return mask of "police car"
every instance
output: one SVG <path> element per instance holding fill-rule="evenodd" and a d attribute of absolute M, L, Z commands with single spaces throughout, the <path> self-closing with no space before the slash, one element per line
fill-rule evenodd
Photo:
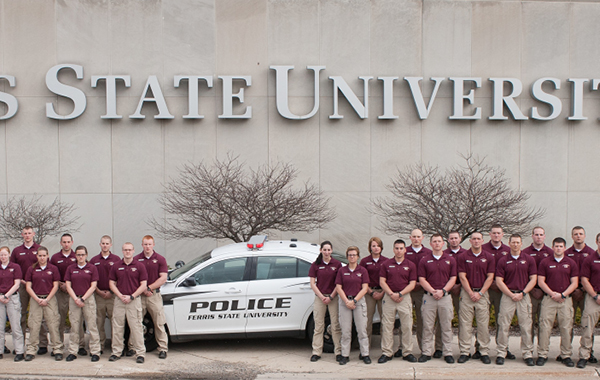
<path fill-rule="evenodd" d="M 168 332 L 171 342 L 181 342 L 199 339 L 268 337 L 285 337 L 312 338 L 314 326 L 312 315 L 314 296 L 308 275 L 309 268 L 319 254 L 319 245 L 294 240 L 282 241 L 269 241 L 266 236 L 254 236 L 246 243 L 238 243 L 216 248 L 170 273 L 168 281 L 161 289 Z M 325 334 L 327 351 L 332 350 L 331 338 Z M 150 339 L 146 336 L 147 346 Z M 338 255 L 337 259 L 346 259 Z"/>

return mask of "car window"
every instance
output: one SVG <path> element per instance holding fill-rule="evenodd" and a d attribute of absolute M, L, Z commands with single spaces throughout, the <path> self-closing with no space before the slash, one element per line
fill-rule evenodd
<path fill-rule="evenodd" d="M 278 257 L 258 257 L 257 261 L 256 276 L 256 280 L 274 279 L 287 278 L 304 277 L 308 276 L 308 270 L 310 267 L 310 263 L 291 257 L 280 256 Z"/>
<path fill-rule="evenodd" d="M 218 283 L 243 281 L 247 258 L 243 257 L 241 258 L 234 258 L 220 261 L 212 264 L 198 271 L 194 276 L 197 285 L 216 284 Z"/>
<path fill-rule="evenodd" d="M 194 267 L 206 261 L 211 258 L 211 251 L 198 257 L 180 268 L 174 270 L 167 276 L 171 280 L 175 280 L 188 271 Z"/>

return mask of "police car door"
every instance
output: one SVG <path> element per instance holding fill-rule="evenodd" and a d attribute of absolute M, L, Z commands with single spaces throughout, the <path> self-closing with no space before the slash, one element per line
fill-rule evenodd
<path fill-rule="evenodd" d="M 224 334 L 243 337 L 246 323 L 243 312 L 246 305 L 249 270 L 247 270 L 248 258 L 244 257 L 222 259 L 216 262 L 212 261 L 207 262 L 208 264 L 193 274 L 195 286 L 187 286 L 182 282 L 177 289 L 178 295 L 173 299 L 175 324 L 176 322 L 177 335 L 187 335 L 191 338 L 195 335 L 217 335 Z"/>
<path fill-rule="evenodd" d="M 285 332 L 304 330 L 304 323 L 310 314 L 314 298 L 314 294 L 310 287 L 310 281 L 307 273 L 311 264 L 297 257 L 283 256 L 260 256 L 256 257 L 255 279 L 249 282 L 248 291 L 247 330 L 248 336 L 261 331 Z M 269 335 L 277 336 L 277 333 Z"/>

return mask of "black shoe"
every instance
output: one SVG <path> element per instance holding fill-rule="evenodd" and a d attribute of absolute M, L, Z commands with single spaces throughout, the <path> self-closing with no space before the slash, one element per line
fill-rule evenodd
<path fill-rule="evenodd" d="M 136 363 L 141 364 L 143 364 L 145 360 L 144 357 L 138 356 L 136 360 Z"/>
<path fill-rule="evenodd" d="M 78 356 L 72 355 L 74 354 L 69 354 L 66 359 L 67 362 L 70 362 L 78 358 L 76 357 Z"/>
<path fill-rule="evenodd" d="M 455 363 L 455 361 L 453 357 L 454 356 L 447 355 L 449 356 L 445 356 L 444 359 L 447 362 L 445 363 L 451 364 Z"/>
<path fill-rule="evenodd" d="M 136 352 L 134 351 L 136 350 L 130 349 L 126 351 L 125 355 L 128 357 L 134 356 Z"/>
<path fill-rule="evenodd" d="M 513 354 L 509 351 L 507 351 L 506 358 L 506 359 L 511 360 L 515 360 L 516 358 L 514 354 Z"/>
<path fill-rule="evenodd" d="M 87 356 L 88 354 L 89 353 L 85 350 L 86 349 L 82 347 L 80 348 L 79 349 L 77 354 L 80 356 Z"/>
<path fill-rule="evenodd" d="M 343 356 L 341 354 L 337 354 L 339 355 L 336 355 L 336 362 L 340 362 L 342 360 Z"/>
<path fill-rule="evenodd" d="M 91 360 L 93 362 L 98 362 L 99 360 L 99 356 L 97 355 L 92 355 Z"/>
<path fill-rule="evenodd" d="M 418 362 L 423 363 L 428 361 L 431 360 L 431 356 L 427 355 L 421 355 L 418 360 Z"/>
<path fill-rule="evenodd" d="M 13 348 L 12 354 L 15 355 L 16 354 L 16 350 L 14 349 Z"/>
<path fill-rule="evenodd" d="M 6 347 L 4 347 L 4 354 L 10 354 L 11 351 Z"/>
<path fill-rule="evenodd" d="M 547 362 L 547 358 L 542 357 L 538 357 L 537 362 L 536 360 L 536 365 L 539 366 L 545 366 L 543 365 Z"/>
<path fill-rule="evenodd" d="M 562 362 L 562 358 L 561 355 L 559 355 L 556 357 L 556 361 L 558 362 Z"/>
<path fill-rule="evenodd" d="M 0 353 L 0 359 L 3 359 L 3 354 Z"/>
<path fill-rule="evenodd" d="M 310 359 L 311 362 L 315 362 L 319 360 L 321 357 L 317 355 L 312 355 Z"/>
<path fill-rule="evenodd" d="M 569 357 L 562 359 L 562 363 L 568 367 L 574 367 L 575 365 L 575 364 L 570 357 Z"/>
<path fill-rule="evenodd" d="M 533 360 L 533 358 L 528 358 L 524 359 L 524 361 L 527 366 L 534 366 L 535 364 Z"/>
<path fill-rule="evenodd" d="M 487 355 L 482 355 L 480 359 L 483 363 L 484 364 L 491 364 L 491 360 L 489 356 Z"/>
<path fill-rule="evenodd" d="M 24 361 L 31 361 L 36 357 L 33 355 L 27 354 L 24 359 Z"/>
<path fill-rule="evenodd" d="M 598 363 L 598 359 L 592 354 L 594 353 L 591 353 L 590 356 L 587 361 L 588 361 L 588 362 L 593 364 Z"/>
<path fill-rule="evenodd" d="M 56 356 L 55 355 L 53 351 L 50 353 L 51 358 L 52 357 Z"/>
<path fill-rule="evenodd" d="M 393 357 L 389 357 L 385 355 L 381 355 L 379 359 L 378 358 L 378 363 L 382 364 L 387 362 L 393 359 L 391 358 Z"/>
<path fill-rule="evenodd" d="M 470 359 L 470 355 L 460 355 L 460 356 L 457 361 L 460 364 L 467 362 Z"/>
<path fill-rule="evenodd" d="M 47 347 L 39 347 L 38 352 L 37 350 L 37 355 L 43 355 L 47 353 L 48 352 Z"/>
<path fill-rule="evenodd" d="M 586 359 L 579 359 L 579 361 L 577 363 L 576 367 L 582 369 L 584 369 L 586 367 L 587 361 Z"/>
<path fill-rule="evenodd" d="M 363 356 L 363 358 L 362 359 L 365 364 L 371 364 L 372 362 L 369 356 L 367 355 L 368 356 Z"/>
<path fill-rule="evenodd" d="M 402 357 L 402 349 L 398 349 L 394 354 L 393 356 L 397 358 Z"/>
<path fill-rule="evenodd" d="M 18 362 L 24 360 L 24 355 L 22 354 L 17 354 L 14 359 L 15 362 Z"/>
<path fill-rule="evenodd" d="M 439 359 L 440 358 L 443 356 L 443 352 L 440 350 L 436 350 L 433 355 L 433 358 Z"/>
<path fill-rule="evenodd" d="M 166 359 L 167 357 L 167 352 L 165 351 L 161 351 L 158 356 L 160 360 L 161 359 Z M 311 359 L 312 361 L 312 358 Z"/>
<path fill-rule="evenodd" d="M 118 360 L 122 357 L 119 356 L 113 355 L 111 355 L 108 360 L 111 362 L 113 362 Z"/>
<path fill-rule="evenodd" d="M 347 357 L 341 356 L 343 357 L 339 360 L 339 364 L 342 365 L 346 365 L 349 361 L 349 357 Z"/>
<path fill-rule="evenodd" d="M 480 351 L 476 351 L 471 357 L 473 359 L 478 360 L 476 359 L 481 359 L 482 355 L 481 355 Z"/>
<path fill-rule="evenodd" d="M 61 354 L 55 354 L 55 361 L 62 361 L 63 359 L 63 355 Z"/>
<path fill-rule="evenodd" d="M 408 355 L 403 357 L 403 360 L 414 363 L 415 362 L 417 362 L 417 358 L 412 354 L 410 354 Z"/>
<path fill-rule="evenodd" d="M 496 360 L 496 364 L 499 365 L 504 365 L 505 359 L 501 357 L 497 357 Z"/>

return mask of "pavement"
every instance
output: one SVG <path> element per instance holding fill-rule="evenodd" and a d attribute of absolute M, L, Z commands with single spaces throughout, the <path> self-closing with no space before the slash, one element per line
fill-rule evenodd
<path fill-rule="evenodd" d="M 589 364 L 585 369 L 569 368 L 554 360 L 559 353 L 560 337 L 552 337 L 548 363 L 542 367 L 527 367 L 522 360 L 519 347 L 520 337 L 510 337 L 510 350 L 517 356 L 517 360 L 507 360 L 504 366 L 494 364 L 495 346 L 492 341 L 492 364 L 486 366 L 478 360 L 470 360 L 463 364 L 447 364 L 441 359 L 433 359 L 426 363 L 409 363 L 397 358 L 384 364 L 378 364 L 377 360 L 381 354 L 380 336 L 373 336 L 371 352 L 372 364 L 368 365 L 358 360 L 358 349 L 353 349 L 350 356 L 351 360 L 346 366 L 339 366 L 333 354 L 324 354 L 319 362 L 310 362 L 311 348 L 308 340 L 288 339 L 204 340 L 170 345 L 168 356 L 165 360 L 158 359 L 158 351 L 147 353 L 145 364 L 136 364 L 135 357 L 125 357 L 115 362 L 108 362 L 110 351 L 106 349 L 99 362 L 92 363 L 89 357 L 81 357 L 71 362 L 57 362 L 49 354 L 38 356 L 31 362 L 14 362 L 12 354 L 4 355 L 4 359 L 0 360 L 0 379 L 97 379 L 102 378 L 125 379 L 336 379 L 464 379 L 547 379 L 599 379 L 600 364 Z M 574 338 L 574 362 L 578 359 L 579 336 Z M 459 356 L 457 339 L 455 335 L 453 345 L 455 360 Z M 7 334 L 7 347 L 12 348 L 12 338 Z"/>

